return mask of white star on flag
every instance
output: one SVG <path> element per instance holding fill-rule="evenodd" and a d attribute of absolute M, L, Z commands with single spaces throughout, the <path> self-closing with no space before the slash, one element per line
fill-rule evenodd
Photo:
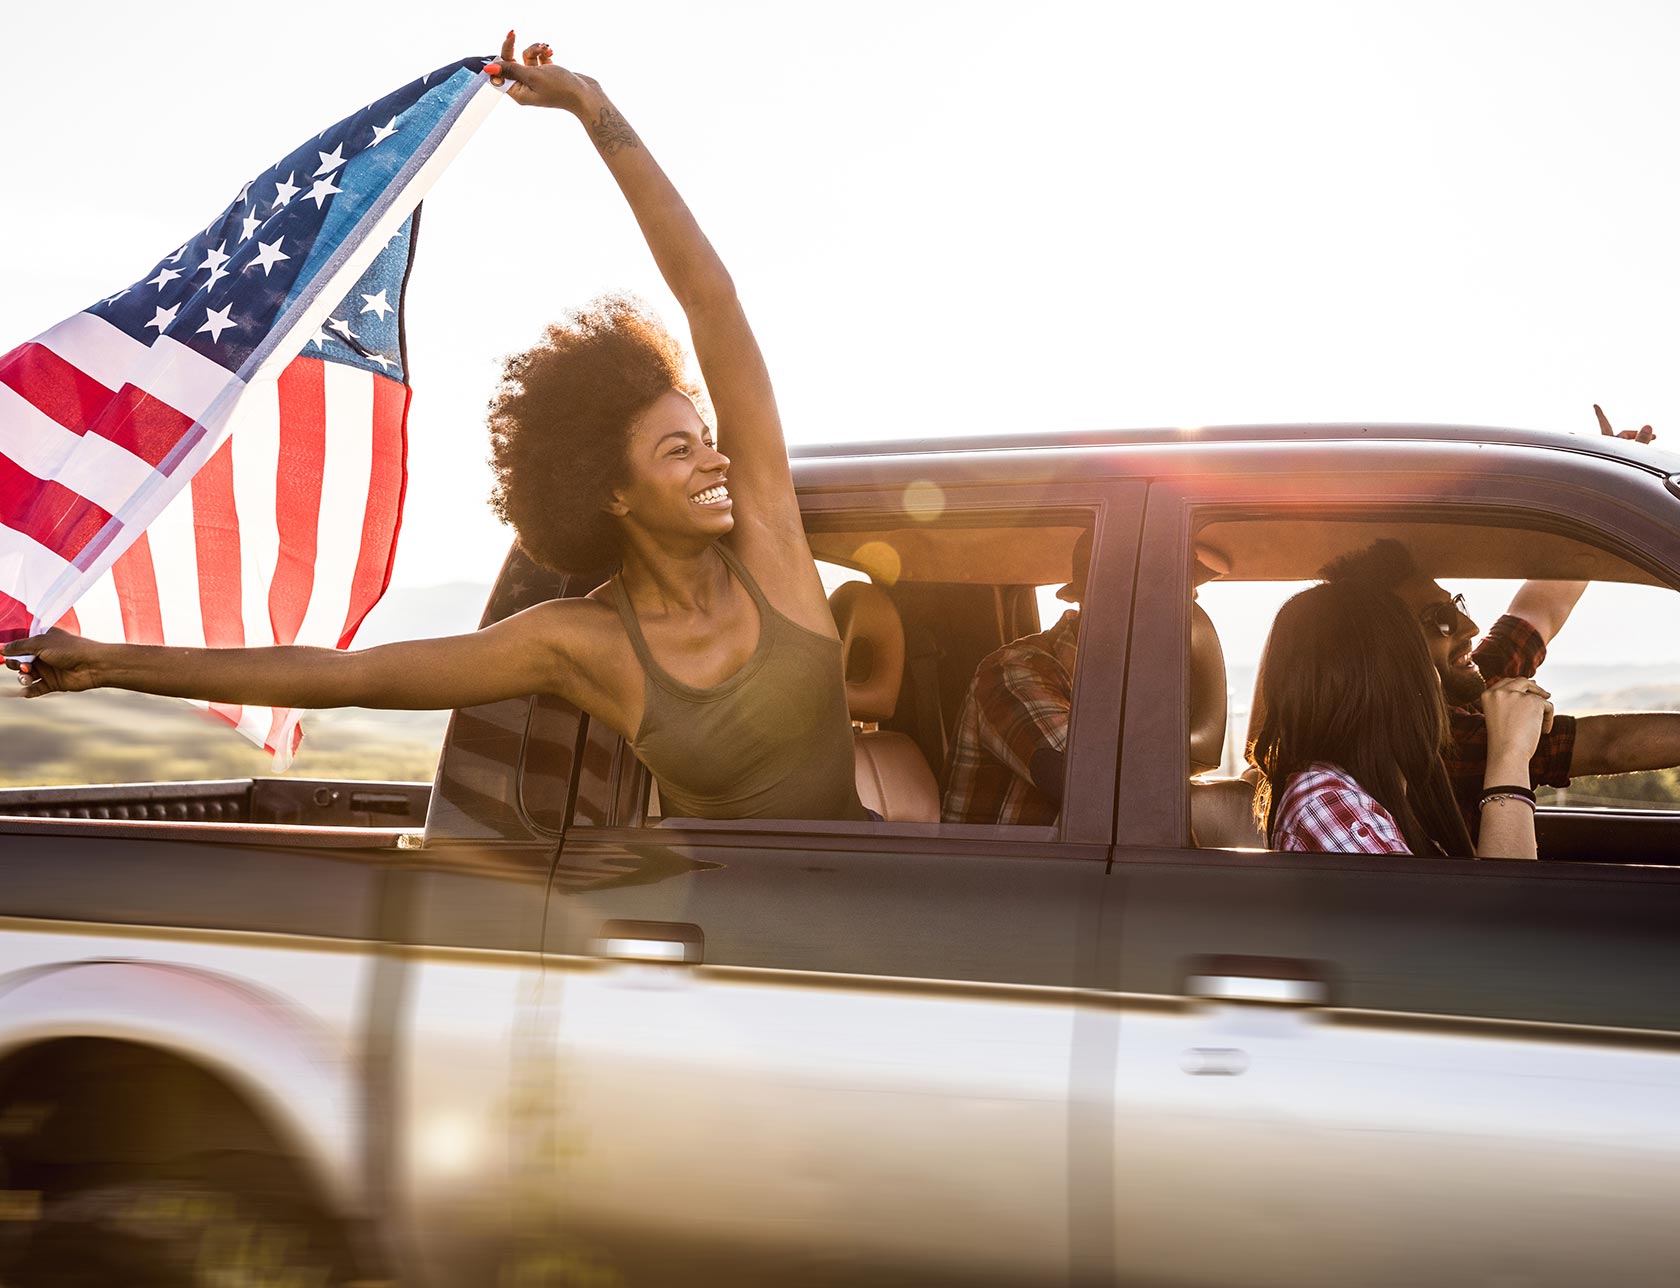
<path fill-rule="evenodd" d="M 243 219 L 242 240 L 248 240 L 261 225 L 263 221 L 260 217 L 256 216 L 254 206 Z"/>
<path fill-rule="evenodd" d="M 321 164 L 314 173 L 315 177 L 328 174 L 345 163 L 342 154 L 342 143 L 336 145 L 331 153 L 323 152 L 318 153 Z"/>
<path fill-rule="evenodd" d="M 383 371 L 394 363 L 382 354 L 378 353 L 370 353 L 366 356 L 372 361 L 378 363 Z"/>
<path fill-rule="evenodd" d="M 155 328 L 161 333 L 173 324 L 180 305 L 175 305 L 166 310 L 160 307 L 156 308 L 154 318 L 144 325 L 149 328 Z"/>
<path fill-rule="evenodd" d="M 304 194 L 306 199 L 314 200 L 319 211 L 329 195 L 341 192 L 341 189 L 333 185 L 331 179 L 329 177 L 316 179 L 312 188 L 308 193 Z"/>
<path fill-rule="evenodd" d="M 266 277 L 275 263 L 292 258 L 279 249 L 284 239 L 282 236 L 271 243 L 259 242 L 259 251 L 247 268 L 262 266 Z"/>
<path fill-rule="evenodd" d="M 329 319 L 325 326 L 337 331 L 347 339 L 352 340 L 360 338 L 351 331 L 348 321 L 342 321 L 338 319 Z"/>
<path fill-rule="evenodd" d="M 219 342 L 221 332 L 225 329 L 238 326 L 229 317 L 233 305 L 229 303 L 219 310 L 207 310 L 207 321 L 196 330 L 195 334 L 209 331 L 212 335 L 212 340 Z"/>
<path fill-rule="evenodd" d="M 160 292 L 170 282 L 178 278 L 182 275 L 179 271 L 165 267 L 160 269 L 157 276 L 149 280 L 145 283 L 155 285 Z"/>
<path fill-rule="evenodd" d="M 398 131 L 395 124 L 397 117 L 392 117 L 385 126 L 374 126 L 374 140 L 367 146 L 375 147 Z"/>
<path fill-rule="evenodd" d="M 213 287 L 220 277 L 228 275 L 223 266 L 231 257 L 224 253 L 225 245 L 225 240 L 216 249 L 207 251 L 205 261 L 198 266 L 198 270 L 210 269 L 211 275 L 205 287 Z"/>
<path fill-rule="evenodd" d="M 328 337 L 326 337 L 322 328 L 317 327 L 317 330 L 307 343 L 313 344 L 318 348 L 323 348 L 327 342 Z"/>
<path fill-rule="evenodd" d="M 275 209 L 285 207 L 289 202 L 301 189 L 292 183 L 293 174 L 289 174 L 287 180 L 276 185 Z"/>
<path fill-rule="evenodd" d="M 169 258 L 166 262 L 170 264 L 178 263 L 190 243 L 183 243 Z"/>
<path fill-rule="evenodd" d="M 386 313 L 395 311 L 387 299 L 387 290 L 382 288 L 376 295 L 363 294 L 362 297 L 365 302 L 361 312 L 376 312 L 380 320 L 383 321 Z"/>

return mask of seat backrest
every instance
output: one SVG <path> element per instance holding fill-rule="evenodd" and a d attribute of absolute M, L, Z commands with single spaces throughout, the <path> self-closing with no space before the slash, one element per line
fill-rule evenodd
<path fill-rule="evenodd" d="M 905 666 L 905 633 L 896 606 L 882 589 L 868 582 L 847 582 L 835 590 L 829 601 L 841 638 L 848 707 L 853 722 L 857 786 L 861 802 L 890 822 L 939 822 L 940 798 L 935 777 L 916 742 L 903 733 L 855 727 L 890 719 L 896 709 Z"/>
<path fill-rule="evenodd" d="M 1264 848 L 1265 842 L 1253 818 L 1254 784 L 1246 779 L 1201 777 L 1217 770 L 1223 759 L 1227 720 L 1227 680 L 1222 648 L 1211 620 L 1200 605 L 1192 602 L 1189 680 L 1189 760 L 1192 777 L 1190 784 L 1191 825 L 1194 842 L 1202 848 Z"/>

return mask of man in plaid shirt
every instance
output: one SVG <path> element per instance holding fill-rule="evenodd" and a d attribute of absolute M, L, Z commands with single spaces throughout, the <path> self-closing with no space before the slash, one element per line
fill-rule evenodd
<path fill-rule="evenodd" d="M 1063 792 L 1063 775 L 1080 613 L 1077 607 L 1066 611 L 1051 629 L 1011 642 L 981 661 L 958 719 L 953 745 L 949 783 L 943 800 L 942 822 L 1054 825 L 1059 817 Z M 1088 532 L 1075 543 L 1072 580 L 1057 593 L 1058 598 L 1077 604 L 1083 599 L 1092 542 Z"/>
<path fill-rule="evenodd" d="M 1483 688 L 1497 679 L 1533 676 L 1546 655 L 1546 646 L 1562 627 L 1587 586 L 1585 582 L 1529 581 L 1519 588 L 1508 610 L 1472 649 L 1479 627 L 1467 615 L 1462 596 L 1451 595 L 1417 569 L 1409 552 L 1397 541 L 1381 540 L 1365 550 L 1340 558 L 1322 570 L 1325 580 L 1363 579 L 1394 593 L 1419 618 L 1443 687 L 1451 722 L 1451 742 L 1443 758 L 1460 808 L 1473 840 L 1477 834 L 1487 746 L 1485 720 L 1479 708 Z M 1609 774 L 1680 766 L 1680 713 L 1650 712 L 1576 717 L 1557 715 L 1542 736 L 1529 766 L 1533 786 L 1567 787 L 1573 776 Z"/>

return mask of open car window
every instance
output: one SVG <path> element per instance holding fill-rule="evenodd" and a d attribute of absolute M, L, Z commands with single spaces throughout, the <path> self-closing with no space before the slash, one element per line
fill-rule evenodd
<path fill-rule="evenodd" d="M 1574 717 L 1575 738 L 1588 720 L 1589 738 L 1574 743 L 1562 781 L 1537 784 L 1541 857 L 1625 861 L 1663 861 L 1653 847 L 1672 849 L 1679 836 L 1648 816 L 1680 813 L 1680 769 L 1666 764 L 1620 773 L 1582 772 L 1604 766 L 1591 762 L 1610 714 L 1680 712 L 1680 593 L 1584 537 L 1506 527 L 1490 542 L 1482 525 L 1454 526 L 1435 519 L 1413 548 L 1422 571 L 1450 594 L 1460 594 L 1481 638 L 1500 619 L 1529 576 L 1550 584 L 1597 574 L 1545 651 L 1536 679 L 1550 691 L 1557 714 Z M 1247 754 L 1257 669 L 1273 619 L 1285 600 L 1316 582 L 1312 575 L 1330 557 L 1363 547 L 1384 527 L 1379 520 L 1342 525 L 1325 518 L 1307 528 L 1293 517 L 1268 529 L 1263 520 L 1245 519 L 1240 536 L 1256 548 L 1246 567 L 1235 524 L 1205 526 L 1201 532 L 1238 553 L 1217 575 L 1192 588 L 1194 605 L 1206 622 L 1193 630 L 1192 689 L 1208 675 L 1207 649 L 1211 637 L 1223 666 L 1224 725 L 1214 740 L 1210 693 L 1193 696 L 1190 756 L 1192 831 L 1203 848 L 1264 848 L 1252 815 L 1244 832 L 1241 808 L 1252 805 L 1253 791 L 1237 784 L 1242 776 L 1255 777 Z M 1528 576 L 1493 576 L 1507 568 Z"/>
<path fill-rule="evenodd" d="M 961 720 L 979 664 L 1003 645 L 1053 627 L 1071 606 L 1054 595 L 1071 577 L 1074 546 L 1095 521 L 1090 514 L 1059 511 L 1033 515 L 966 516 L 960 521 L 906 526 L 903 516 L 876 528 L 858 520 L 845 528 L 811 533 L 819 574 L 831 597 L 849 585 L 871 598 L 871 632 L 882 602 L 902 633 L 904 661 L 896 696 L 852 712 L 860 799 L 884 816 L 880 822 L 737 821 L 728 823 L 666 817 L 657 784 L 618 738 L 558 702 L 535 700 L 522 777 L 523 809 L 546 830 L 559 831 L 569 816 L 572 827 L 623 826 L 839 831 L 888 828 L 909 835 L 1008 835 L 1021 840 L 1053 840 L 1058 835 L 1056 805 L 1014 818 L 982 802 L 986 817 L 947 810 L 962 731 Z M 887 646 L 872 637 L 853 647 L 853 628 L 845 659 L 852 691 L 868 686 L 862 673 Z M 1060 790 L 1065 752 L 1034 767 Z M 1063 679 L 1063 737 L 1072 696 L 1072 674 Z M 1062 632 L 1070 641 L 1077 639 L 1077 616 Z"/>

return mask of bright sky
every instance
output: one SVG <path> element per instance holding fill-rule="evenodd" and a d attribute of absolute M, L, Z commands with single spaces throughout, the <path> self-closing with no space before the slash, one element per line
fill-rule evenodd
<path fill-rule="evenodd" d="M 1658 1 L 1477 3 L 848 3 L 625 0 L 568 8 L 514 4 L 482 25 L 465 5 L 126 3 L 0 8 L 7 195 L 0 207 L 0 349 L 23 340 L 138 276 L 275 156 L 379 94 L 455 57 L 494 49 L 507 22 L 602 82 L 678 184 L 732 270 L 767 354 L 794 441 L 989 431 L 1318 420 L 1439 421 L 1591 430 L 1594 400 L 1628 428 L 1648 419 L 1680 445 L 1680 394 L 1671 373 L 1680 333 L 1680 169 L 1672 136 L 1680 111 L 1680 7 Z M 483 411 L 499 356 L 533 342 L 544 322 L 604 289 L 637 289 L 680 324 L 628 213 L 574 120 L 508 106 L 493 116 L 429 197 L 408 310 L 413 385 L 411 485 L 397 585 L 489 579 L 509 540 L 488 513 Z"/>

